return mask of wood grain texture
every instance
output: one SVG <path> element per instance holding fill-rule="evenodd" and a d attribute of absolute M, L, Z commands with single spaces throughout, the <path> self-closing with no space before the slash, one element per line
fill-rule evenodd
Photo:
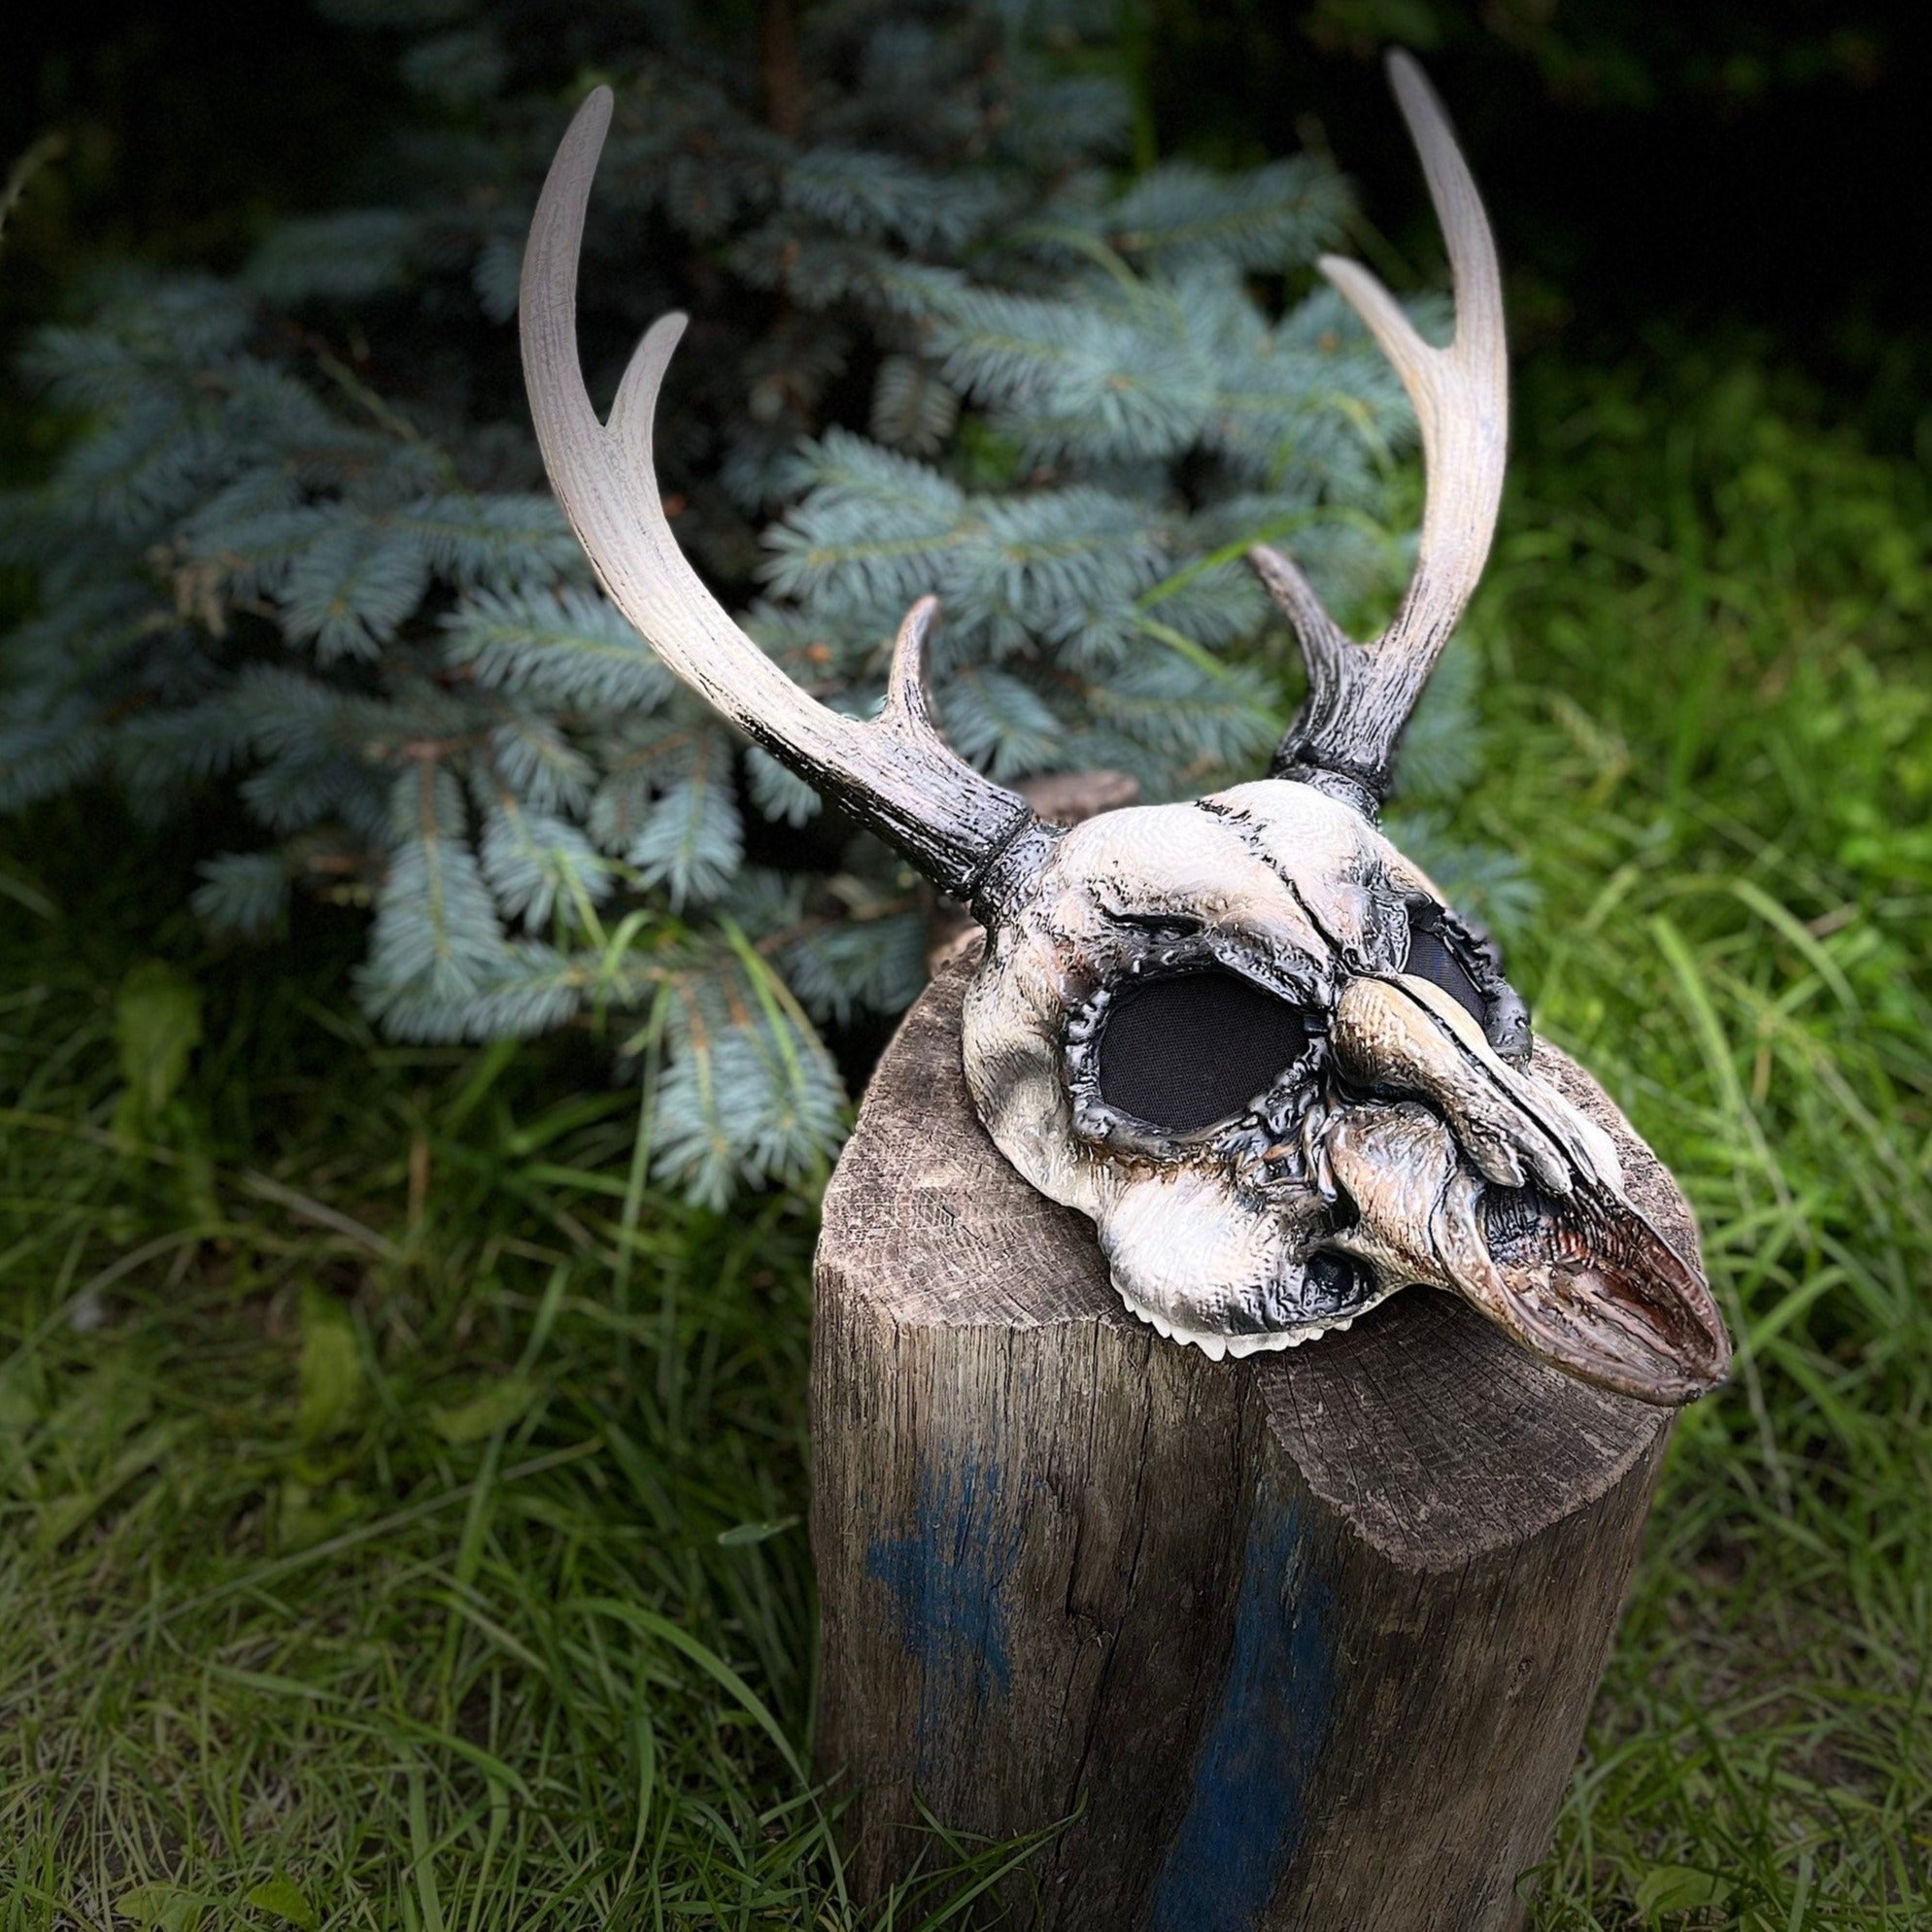
<path fill-rule="evenodd" d="M 910 1014 L 880 1066 L 825 1203 L 813 1365 L 814 1539 L 823 1605 L 822 1769 L 858 1795 L 846 1815 L 855 1885 L 867 1899 L 912 1868 L 927 1841 L 915 1799 L 954 1830 L 1000 1839 L 1072 1819 L 1037 1858 L 1022 1919 L 1044 1927 L 1211 1932 L 1464 1932 L 1520 1924 L 1517 1877 L 1542 1855 L 1606 1653 L 1669 1428 L 1669 1414 L 1574 1383 L 1524 1353 L 1451 1296 L 1408 1289 L 1354 1327 L 1289 1353 L 1217 1365 L 1135 1322 L 1111 1290 L 1089 1224 L 1037 1196 L 993 1148 L 972 1113 L 959 1067 L 964 963 L 948 966 Z M 1587 1076 L 1541 1045 L 1536 1068 L 1617 1135 L 1634 1201 L 1689 1252 L 1696 1236 L 1678 1193 Z"/>

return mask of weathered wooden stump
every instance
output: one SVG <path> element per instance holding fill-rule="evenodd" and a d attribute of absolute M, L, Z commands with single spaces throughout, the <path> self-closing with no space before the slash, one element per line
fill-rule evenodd
<path fill-rule="evenodd" d="M 1411 1288 L 1355 1326 L 1286 1354 L 1217 1365 L 1135 1322 L 1111 1292 L 1090 1225 L 1036 1196 L 998 1154 L 973 1116 L 960 1068 L 959 1014 L 966 968 L 951 966 L 916 1006 L 881 1064 L 828 1196 L 817 1271 L 814 1540 L 823 1603 L 822 1769 L 858 1796 L 846 1815 L 853 1879 L 869 1899 L 934 1850 L 918 1803 L 953 1830 L 1001 1839 L 1071 1819 L 1033 1862 L 1038 1927 L 1203 1932 L 1473 1932 L 1521 1923 L 1518 1877 L 1542 1856 L 1609 1644 L 1670 1424 L 1666 1413 L 1575 1384 L 1527 1356 L 1452 1296 Z M 1592 1082 L 1551 1048 L 1538 1066 L 1616 1135 L 1634 1198 L 1675 1240 L 1696 1239 L 1682 1198 Z"/>

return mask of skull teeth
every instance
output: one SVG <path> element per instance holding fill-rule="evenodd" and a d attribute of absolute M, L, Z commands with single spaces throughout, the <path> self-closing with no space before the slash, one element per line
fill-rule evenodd
<path fill-rule="evenodd" d="M 1199 1347 L 1209 1360 L 1239 1359 L 1261 1352 L 1275 1352 L 1299 1346 L 1331 1331 L 1346 1331 L 1352 1324 L 1353 1316 L 1323 1324 L 1312 1324 L 1260 1335 L 1237 1335 L 1190 1329 L 1173 1323 L 1155 1311 L 1138 1305 L 1123 1294 L 1123 1304 L 1133 1315 L 1152 1326 L 1165 1339 Z"/>

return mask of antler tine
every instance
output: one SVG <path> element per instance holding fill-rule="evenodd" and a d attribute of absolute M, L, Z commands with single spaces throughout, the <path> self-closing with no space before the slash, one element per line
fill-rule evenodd
<path fill-rule="evenodd" d="M 1302 778 L 1373 816 L 1389 788 L 1394 748 L 1432 669 L 1478 582 L 1494 534 L 1508 449 L 1508 370 L 1501 282 L 1494 243 L 1477 192 L 1441 103 L 1414 60 L 1398 51 L 1388 58 L 1391 84 L 1420 156 L 1450 258 L 1455 293 L 1455 330 L 1449 346 L 1438 350 L 1422 339 L 1384 286 L 1357 262 L 1323 256 L 1320 268 L 1363 320 L 1399 375 L 1418 415 L 1428 487 L 1416 568 L 1396 615 L 1378 640 L 1361 645 L 1342 634 L 1295 564 L 1268 546 L 1255 546 L 1249 559 L 1298 635 L 1309 673 L 1308 698 L 1274 758 L 1271 772 Z"/>
<path fill-rule="evenodd" d="M 607 593 L 679 678 L 794 771 L 892 843 L 944 892 L 995 906 L 1046 836 L 1026 802 L 957 758 L 929 721 L 921 686 L 922 647 L 938 606 L 930 596 L 912 607 L 898 635 L 885 711 L 869 725 L 838 714 L 801 691 L 727 614 L 680 552 L 663 512 L 652 456 L 658 392 L 686 318 L 664 316 L 644 335 L 623 378 L 607 427 L 598 422 L 583 383 L 576 342 L 576 278 L 589 194 L 612 115 L 612 93 L 599 86 L 579 109 L 555 158 L 534 217 L 524 263 L 520 302 L 524 368 L 540 448 L 559 499 Z"/>

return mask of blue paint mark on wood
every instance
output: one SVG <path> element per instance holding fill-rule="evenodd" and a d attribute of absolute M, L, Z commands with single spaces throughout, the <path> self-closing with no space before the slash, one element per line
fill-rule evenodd
<path fill-rule="evenodd" d="M 1219 1704 L 1201 1740 L 1188 1807 L 1157 1883 L 1151 1932 L 1244 1932 L 1259 1922 L 1305 1832 L 1306 1785 L 1325 1739 L 1332 1698 L 1333 1662 L 1327 1587 L 1305 1572 L 1297 1510 L 1275 1511 L 1265 1497 L 1258 1499 L 1247 1545 L 1229 1665 Z"/>
<path fill-rule="evenodd" d="M 1010 1695 L 1011 1678 L 1003 1587 L 1018 1556 L 1022 1528 L 1016 1516 L 1001 1506 L 1000 1470 L 969 1455 L 957 1464 L 924 1468 L 909 1531 L 902 1537 L 873 1539 L 867 1549 L 867 1573 L 888 1589 L 903 1644 L 919 1671 L 921 1686 L 920 1744 L 922 1770 L 944 1726 L 957 1725 L 972 1707 Z"/>

